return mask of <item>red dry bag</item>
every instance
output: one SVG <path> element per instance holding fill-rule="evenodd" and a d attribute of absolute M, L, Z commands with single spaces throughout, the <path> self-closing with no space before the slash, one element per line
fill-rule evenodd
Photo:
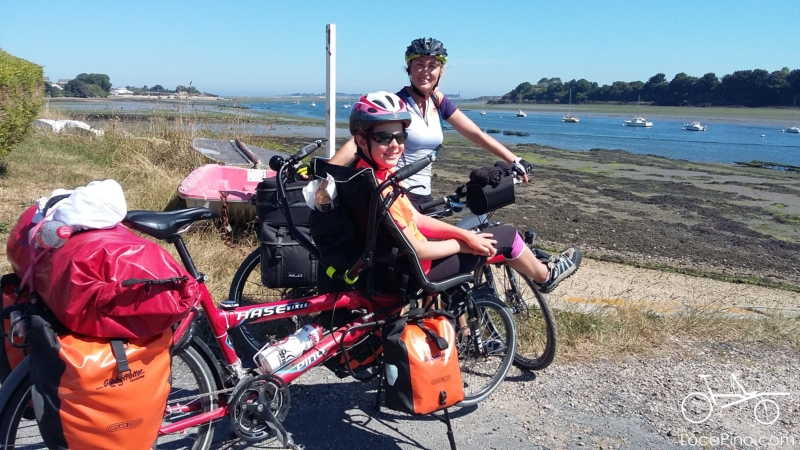
<path fill-rule="evenodd" d="M 87 336 L 110 338 L 134 338 L 152 336 L 162 332 L 186 316 L 199 297 L 199 285 L 170 254 L 156 243 L 140 237 L 121 224 L 112 229 L 85 231 L 72 235 L 62 247 L 48 250 L 36 249 L 36 255 L 45 252 L 34 266 L 33 288 L 60 322 L 74 332 Z M 23 214 L 12 230 L 7 245 L 7 255 L 15 273 L 22 278 L 28 269 L 30 262 L 30 247 L 28 235 L 33 226 L 31 222 L 37 208 L 33 206 Z M 132 278 L 153 280 L 176 279 L 174 283 L 124 286 L 122 282 Z"/>

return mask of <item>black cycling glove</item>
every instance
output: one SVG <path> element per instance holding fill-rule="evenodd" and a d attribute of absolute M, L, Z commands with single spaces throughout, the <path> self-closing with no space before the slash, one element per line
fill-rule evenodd
<path fill-rule="evenodd" d="M 532 165 L 520 157 L 517 157 L 513 163 L 514 169 L 519 175 L 523 175 L 528 174 L 532 172 Z"/>

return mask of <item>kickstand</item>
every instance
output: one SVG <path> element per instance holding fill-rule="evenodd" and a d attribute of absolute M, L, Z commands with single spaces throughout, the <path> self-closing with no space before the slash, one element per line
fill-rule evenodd
<path fill-rule="evenodd" d="M 444 418 L 442 418 L 433 413 L 429 414 L 438 420 L 446 424 L 447 428 L 447 435 L 451 450 L 457 450 L 453 432 L 449 416 L 448 408 L 443 409 Z"/>
<path fill-rule="evenodd" d="M 380 370 L 378 378 L 379 385 L 378 387 L 376 399 L 375 408 L 379 413 L 381 409 L 382 408 L 380 404 L 383 390 L 383 374 L 384 370 Z"/>

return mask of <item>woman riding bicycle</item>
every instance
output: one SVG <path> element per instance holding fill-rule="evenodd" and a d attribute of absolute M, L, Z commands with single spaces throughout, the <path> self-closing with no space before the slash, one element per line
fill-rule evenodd
<path fill-rule="evenodd" d="M 414 39 L 405 52 L 406 69 L 411 85 L 403 88 L 396 94 L 406 103 L 411 119 L 407 129 L 408 137 L 405 143 L 405 152 L 396 165 L 401 167 L 423 158 L 432 152 L 443 142 L 442 120 L 447 121 L 454 129 L 474 143 L 501 159 L 513 164 L 516 170 L 527 180 L 527 174 L 531 169 L 531 165 L 517 156 L 489 135 L 485 133 L 444 95 L 436 90 L 444 71 L 444 67 L 447 61 L 447 52 L 440 41 L 430 38 Z M 429 166 L 405 181 L 406 186 L 421 186 L 407 196 L 416 209 L 423 203 L 431 201 L 431 180 L 432 168 Z M 330 162 L 339 165 L 349 165 L 356 156 L 356 142 L 351 138 L 334 156 Z"/>
<path fill-rule="evenodd" d="M 461 273 L 472 272 L 498 253 L 502 254 L 513 269 L 532 278 L 544 293 L 554 290 L 558 283 L 576 271 L 581 261 L 581 253 L 577 247 L 572 247 L 561 254 L 565 257 L 556 258 L 546 265 L 537 259 L 516 230 L 511 225 L 503 225 L 491 228 L 492 233 L 477 233 L 456 227 L 418 212 L 406 196 L 402 194 L 390 207 L 389 213 L 410 242 L 422 263 L 424 271 L 431 281 L 443 280 Z M 357 146 L 357 167 L 372 167 L 378 180 L 383 181 L 395 170 L 404 155 L 404 145 L 408 137 L 407 129 L 412 123 L 412 117 L 402 99 L 394 94 L 382 91 L 363 96 L 352 108 L 349 120 L 350 131 Z"/>

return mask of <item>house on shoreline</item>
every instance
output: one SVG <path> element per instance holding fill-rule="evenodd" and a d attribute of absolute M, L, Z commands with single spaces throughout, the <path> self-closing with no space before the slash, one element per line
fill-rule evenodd
<path fill-rule="evenodd" d="M 131 91 L 124 87 L 119 87 L 115 88 L 111 88 L 109 95 L 114 96 L 132 95 L 135 94 Z"/>

